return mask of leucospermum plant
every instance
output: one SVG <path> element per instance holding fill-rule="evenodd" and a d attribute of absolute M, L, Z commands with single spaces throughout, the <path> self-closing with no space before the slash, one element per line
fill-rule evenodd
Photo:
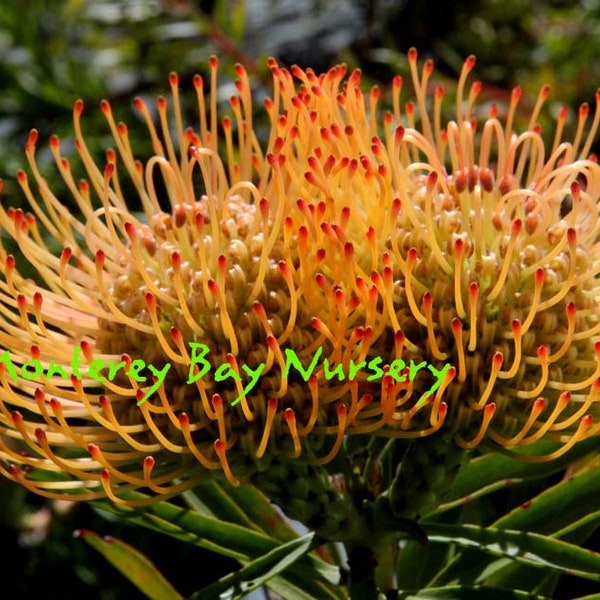
<path fill-rule="evenodd" d="M 271 127 L 263 140 L 253 126 L 255 106 L 246 72 L 240 65 L 230 112 L 220 117 L 217 99 L 217 59 L 210 60 L 210 82 L 194 78 L 199 120 L 185 128 L 177 75 L 170 75 L 171 99 L 159 98 L 155 110 L 138 97 L 133 104 L 147 125 L 152 154 L 145 162 L 135 157 L 126 124 L 115 122 L 109 102 L 100 103 L 115 142 L 102 165 L 93 160 L 85 141 L 82 102 L 74 106 L 75 147 L 81 165 L 72 168 L 55 136 L 49 146 L 72 200 L 57 198 L 36 165 L 37 132 L 32 130 L 25 149 L 31 171 L 17 176 L 31 210 L 0 207 L 2 233 L 16 242 L 18 256 L 0 246 L 0 473 L 46 498 L 101 502 L 138 523 L 147 513 L 165 521 L 187 515 L 176 534 L 195 533 L 214 549 L 232 519 L 240 530 L 220 549 L 241 561 L 242 570 L 198 594 L 241 593 L 266 581 L 285 597 L 392 597 L 400 591 L 460 595 L 467 589 L 495 590 L 513 599 L 528 591 L 547 593 L 545 578 L 523 578 L 520 563 L 573 571 L 598 582 L 600 560 L 581 549 L 581 503 L 600 482 L 586 467 L 577 472 L 577 493 L 547 490 L 531 502 L 530 519 L 541 519 L 550 492 L 571 499 L 573 520 L 548 531 L 509 515 L 483 529 L 464 523 L 460 510 L 495 490 L 558 471 L 598 445 L 600 401 L 599 167 L 592 151 L 600 114 L 581 106 L 573 139 L 564 133 L 568 112 L 560 110 L 549 144 L 536 122 L 550 89 L 543 88 L 524 128 L 518 129 L 520 89 L 515 89 L 502 118 L 498 108 L 477 106 L 481 83 L 467 83 L 476 60 L 467 58 L 457 84 L 454 116 L 444 121 L 444 88 L 431 86 L 432 61 L 419 69 L 416 50 L 408 54 L 414 98 L 403 102 L 400 76 L 389 86 L 390 111 L 381 110 L 381 90 L 362 91 L 359 74 L 338 65 L 322 75 L 270 61 L 274 92 L 262 103 Z M 477 547 L 428 562 L 412 539 Z M 334 550 L 300 558 L 318 544 L 342 542 L 347 550 L 349 576 L 339 578 Z M 309 528 L 311 534 L 297 540 L 264 498 Z M 469 581 L 463 573 L 468 556 L 482 567 Z M 245 530 L 263 541 L 251 548 L 242 538 Z M 23 277 L 21 265 L 29 262 L 36 278 Z M 87 534 L 104 553 L 116 551 Z M 407 565 L 429 565 L 419 576 Z M 301 573 L 313 573 L 310 587 Z"/>

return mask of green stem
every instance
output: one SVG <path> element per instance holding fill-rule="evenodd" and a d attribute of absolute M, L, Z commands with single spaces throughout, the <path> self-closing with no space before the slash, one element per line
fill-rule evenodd
<path fill-rule="evenodd" d="M 348 560 L 350 571 L 348 586 L 349 596 L 350 600 L 379 600 L 380 594 L 375 579 L 375 571 L 378 564 L 372 549 L 367 546 L 357 545 L 353 545 L 348 542 L 345 546 L 348 554 Z"/>

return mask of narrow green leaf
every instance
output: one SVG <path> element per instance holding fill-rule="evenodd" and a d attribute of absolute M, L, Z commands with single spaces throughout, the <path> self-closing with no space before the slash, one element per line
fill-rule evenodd
<path fill-rule="evenodd" d="M 239 504 L 235 503 L 228 495 L 222 487 L 215 481 L 210 480 L 201 483 L 193 489 L 183 492 L 182 497 L 190 508 L 196 512 L 205 516 L 217 518 L 225 521 L 260 530 L 248 517 L 246 513 Z"/>
<path fill-rule="evenodd" d="M 249 556 L 254 556 L 262 554 L 277 546 L 277 542 L 267 535 L 239 525 L 226 522 L 219 519 L 203 515 L 167 502 L 157 502 L 138 508 L 116 506 L 106 500 L 93 503 L 101 508 L 125 517 L 130 522 L 138 523 L 182 540 L 236 559 L 241 560 Z M 127 499 L 136 500 L 143 499 L 143 495 L 131 492 Z"/>
<path fill-rule="evenodd" d="M 582 518 L 577 520 L 553 534 L 554 537 L 575 544 L 582 545 L 587 539 L 593 535 L 600 525 L 600 509 Z"/>
<path fill-rule="evenodd" d="M 152 503 L 142 508 L 118 507 L 107 501 L 95 501 L 95 506 L 124 517 L 130 522 L 138 524 L 166 534 L 178 539 L 235 559 L 244 564 L 271 551 L 280 545 L 279 541 L 267 535 L 248 528 L 203 515 L 167 502 Z M 301 557 L 299 564 L 294 564 L 285 572 L 285 578 L 289 584 L 306 590 L 308 596 L 323 598 L 337 598 L 339 589 L 335 587 L 339 580 L 339 569 L 311 554 Z M 146 497 L 136 492 L 131 492 L 126 495 L 127 500 L 140 500 Z M 274 582 L 272 588 L 277 588 Z"/>
<path fill-rule="evenodd" d="M 557 586 L 562 575 L 560 572 L 553 571 L 551 572 L 547 572 L 545 576 L 541 578 L 535 587 L 528 587 L 528 591 L 538 594 L 553 597 Z M 528 569 L 522 565 L 518 565 L 523 568 L 523 572 L 519 574 L 522 577 L 531 577 L 533 569 Z M 509 585 L 503 587 L 518 587 L 511 582 Z"/>
<path fill-rule="evenodd" d="M 258 531 L 267 533 L 272 537 L 282 541 L 289 541 L 298 537 L 294 530 L 261 492 L 252 485 L 242 485 L 235 487 L 226 482 L 208 481 L 193 489 L 183 493 L 183 497 L 191 508 L 209 516 L 214 516 L 225 521 L 232 522 L 251 527 Z"/>
<path fill-rule="evenodd" d="M 455 503 L 464 503 L 492 492 L 503 487 L 516 484 L 524 481 L 543 478 L 563 470 L 574 461 L 597 448 L 598 443 L 596 439 L 592 438 L 578 444 L 566 454 L 554 460 L 543 463 L 520 460 L 494 452 L 473 459 L 462 468 L 445 500 L 445 504 L 441 506 L 439 510 L 446 510 L 453 507 Z M 556 446 L 555 442 L 542 441 L 521 452 L 524 456 L 551 452 Z"/>
<path fill-rule="evenodd" d="M 564 479 L 543 491 L 529 501 L 520 505 L 493 523 L 493 528 L 516 530 L 548 535 L 552 535 L 556 538 L 558 533 L 571 541 L 578 539 L 570 537 L 575 523 L 580 522 L 581 527 L 594 524 L 600 508 L 600 469 L 596 467 L 597 458 L 570 479 Z M 478 573 L 484 572 L 491 561 L 489 557 L 475 549 L 465 549 L 450 563 L 443 570 L 435 579 L 436 585 L 449 584 L 457 581 L 466 582 L 465 577 L 472 577 L 467 581 L 476 581 Z M 496 472 L 495 477 L 502 477 L 504 473 Z M 494 467 L 488 463 L 489 469 Z"/>
<path fill-rule="evenodd" d="M 301 578 L 291 578 L 287 572 L 272 578 L 266 586 L 282 599 L 291 600 L 315 600 L 316 597 L 320 600 L 347 600 L 347 595 L 341 586 L 332 586 L 323 582 L 314 581 L 307 585 L 306 581 L 302 582 Z M 297 565 L 292 565 L 288 571 L 294 569 Z M 303 577 L 306 578 L 306 573 Z"/>
<path fill-rule="evenodd" d="M 600 555 L 566 542 L 534 533 L 469 525 L 448 525 L 435 523 L 427 527 L 429 540 L 456 544 L 468 548 L 476 548 L 496 556 L 503 556 L 519 562 L 539 567 L 545 567 L 600 582 Z"/>
<path fill-rule="evenodd" d="M 183 598 L 163 576 L 152 562 L 137 550 L 120 540 L 114 538 L 102 537 L 90 530 L 79 530 L 74 534 L 99 552 L 130 581 L 149 597 L 155 600 L 179 600 Z"/>
<path fill-rule="evenodd" d="M 232 486 L 227 483 L 225 490 L 229 497 L 236 503 L 244 508 L 244 511 L 256 526 L 273 537 L 285 542 L 298 538 L 297 532 L 289 525 L 267 497 L 253 485 L 241 485 L 237 487 Z"/>
<path fill-rule="evenodd" d="M 410 589 L 425 588 L 441 567 L 447 562 L 450 550 L 450 545 L 430 542 L 425 546 L 412 540 L 405 541 L 399 552 L 396 571 L 397 577 L 402 586 Z"/>
<path fill-rule="evenodd" d="M 189 597 L 188 600 L 231 600 L 238 598 L 264 585 L 273 577 L 282 572 L 302 556 L 311 550 L 315 541 L 315 534 L 311 533 L 282 545 L 263 556 L 249 563 L 237 572 L 228 575 Z"/>
<path fill-rule="evenodd" d="M 423 590 L 402 592 L 397 596 L 398 600 L 479 600 L 485 598 L 496 600 L 552 600 L 548 598 L 519 591 L 483 586 L 448 586 L 439 588 L 428 588 Z"/>
<path fill-rule="evenodd" d="M 597 460 L 571 478 L 563 480 L 539 494 L 528 503 L 518 507 L 495 522 L 494 527 L 533 531 L 539 533 L 553 533 L 563 528 L 568 527 L 580 519 L 588 517 L 590 513 L 600 510 L 600 468 L 596 467 Z"/>
<path fill-rule="evenodd" d="M 550 594 L 558 582 L 560 573 L 553 572 L 545 575 L 541 574 L 537 577 L 527 565 L 512 562 L 512 563 L 485 580 L 487 584 L 502 587 L 523 587 L 524 582 L 527 590 L 544 594 Z M 592 535 L 600 523 L 600 510 L 577 521 L 570 526 L 552 534 L 553 537 L 581 547 L 587 539 Z"/>

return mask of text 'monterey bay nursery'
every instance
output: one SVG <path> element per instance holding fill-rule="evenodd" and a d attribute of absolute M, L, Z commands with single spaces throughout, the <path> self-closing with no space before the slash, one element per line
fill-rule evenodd
<path fill-rule="evenodd" d="M 32 358 L 19 366 L 14 364 L 7 349 L 0 356 L 0 365 L 4 365 L 8 376 L 17 382 L 19 375 L 25 380 L 42 381 L 57 377 L 65 379 L 88 377 L 99 383 L 113 381 L 119 373 L 123 373 L 132 380 L 148 388 L 143 396 L 138 402 L 138 406 L 147 401 L 163 384 L 172 364 L 168 362 L 159 368 L 140 358 L 116 361 L 93 358 L 88 362 L 82 356 L 83 352 L 81 346 L 75 346 L 72 358 L 68 365 L 51 361 L 45 366 L 39 358 Z M 320 346 L 308 361 L 302 361 L 294 350 L 289 348 L 284 349 L 285 363 L 282 373 L 282 378 L 288 378 L 290 373 L 297 372 L 306 383 L 311 376 L 321 370 L 326 380 L 351 381 L 362 375 L 368 383 L 378 381 L 387 376 L 397 383 L 412 382 L 421 370 L 429 371 L 433 377 L 432 386 L 418 398 L 418 405 L 422 405 L 439 389 L 451 365 L 447 364 L 440 369 L 424 361 L 416 363 L 411 359 L 408 363 L 399 357 L 386 364 L 383 358 L 378 356 L 356 362 L 350 358 L 347 366 L 341 363 L 332 364 L 328 358 L 320 359 L 324 349 Z M 211 374 L 216 383 L 229 381 L 240 382 L 244 389 L 232 402 L 232 407 L 250 394 L 264 374 L 266 363 L 261 363 L 254 367 L 244 364 L 238 370 L 228 362 L 213 366 L 209 359 L 210 349 L 205 343 L 188 342 L 190 353 L 190 364 L 186 383 L 190 385 Z"/>

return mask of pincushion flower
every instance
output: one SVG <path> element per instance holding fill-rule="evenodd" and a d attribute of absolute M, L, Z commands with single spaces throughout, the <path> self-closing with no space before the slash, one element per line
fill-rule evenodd
<path fill-rule="evenodd" d="M 232 484 L 251 480 L 292 514 L 313 523 L 318 514 L 345 503 L 346 483 L 332 484 L 325 466 L 339 454 L 346 436 L 365 434 L 386 438 L 437 439 L 463 450 L 489 445 L 509 452 L 547 438 L 560 443 L 552 454 L 528 458 L 550 460 L 599 430 L 600 360 L 598 258 L 600 168 L 590 152 L 600 113 L 588 124 L 588 105 L 581 106 L 575 139 L 564 139 L 565 110 L 559 113 L 551 146 L 546 146 L 536 121 L 549 90 L 544 88 L 523 132 L 514 131 L 520 92 L 515 89 L 504 120 L 493 106 L 483 120 L 475 103 L 481 84 L 465 85 L 475 59 L 467 59 L 458 82 L 455 117 L 442 122 L 443 88 L 428 93 L 432 62 L 419 71 L 415 50 L 408 54 L 416 100 L 401 105 L 401 78 L 391 85 L 392 111 L 380 114 L 380 89 L 361 92 L 360 73 L 338 65 L 322 75 L 295 67 L 289 70 L 270 62 L 274 95 L 263 102 L 271 127 L 264 143 L 253 130 L 253 104 L 248 77 L 240 65 L 230 115 L 217 120 L 217 59 L 211 59 L 210 91 L 195 77 L 200 123 L 184 130 L 176 75 L 170 75 L 172 100 L 158 99 L 156 124 L 141 98 L 134 103 L 147 124 L 153 155 L 143 163 L 133 155 L 126 125 L 115 122 L 108 101 L 100 103 L 115 141 L 102 166 L 93 161 L 81 130 L 82 102 L 74 105 L 75 147 L 86 174 L 79 183 L 55 136 L 49 144 L 78 214 L 55 196 L 36 166 L 37 133 L 33 130 L 25 147 L 32 175 L 17 174 L 32 212 L 0 208 L 3 236 L 12 236 L 23 256 L 15 257 L 0 247 L 0 347 L 5 351 L 0 368 L 0 472 L 37 493 L 53 498 L 89 500 L 105 496 L 128 504 L 127 490 L 143 489 L 160 498 L 180 493 L 210 474 L 223 474 Z M 299 478 L 321 483 L 310 508 Z M 35 281 L 22 276 L 20 264 L 28 261 L 36 272 Z"/>

